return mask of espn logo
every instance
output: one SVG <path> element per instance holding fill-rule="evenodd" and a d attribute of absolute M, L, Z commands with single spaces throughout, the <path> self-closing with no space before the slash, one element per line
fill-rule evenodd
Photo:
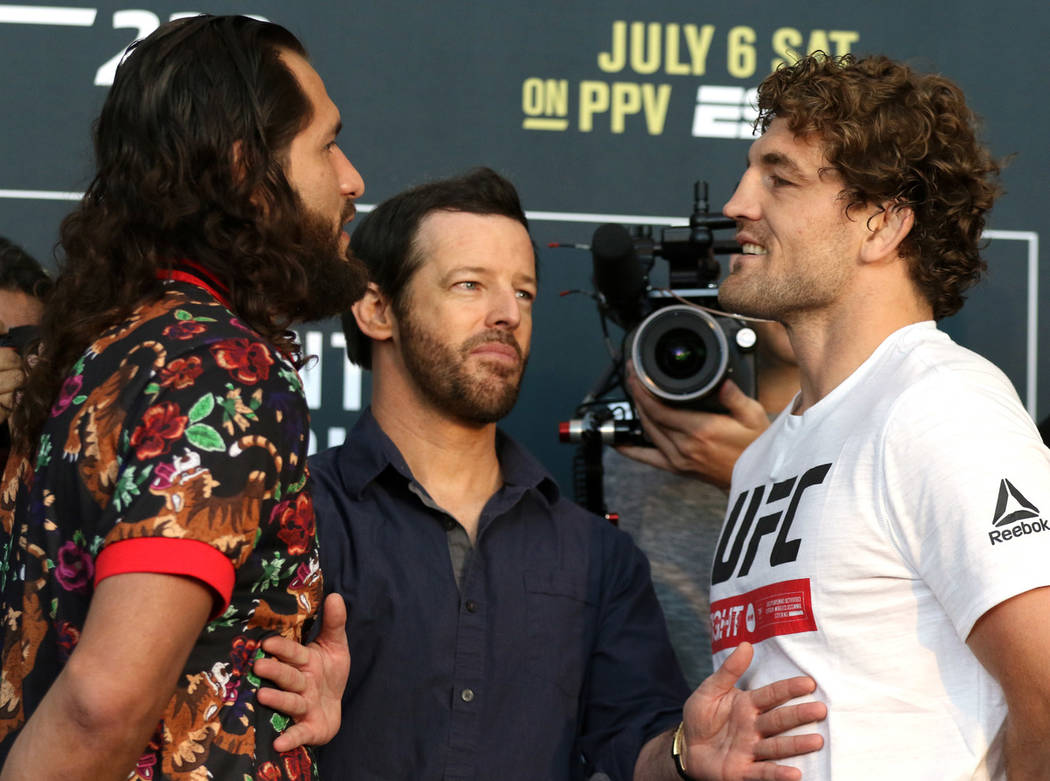
<path fill-rule="evenodd" d="M 746 91 L 743 87 L 702 85 L 697 90 L 697 103 L 694 113 L 692 132 L 693 137 L 751 139 L 754 134 L 753 124 L 757 116 L 757 87 Z"/>

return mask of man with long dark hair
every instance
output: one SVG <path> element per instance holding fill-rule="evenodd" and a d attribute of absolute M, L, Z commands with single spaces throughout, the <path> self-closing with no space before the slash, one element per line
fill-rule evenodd
<path fill-rule="evenodd" d="M 363 290 L 363 271 L 349 259 L 345 231 L 364 183 L 336 144 L 341 118 L 299 42 L 285 28 L 241 17 L 201 17 L 173 21 L 132 47 L 119 68 L 95 129 L 97 173 L 79 206 L 62 225 L 63 261 L 41 325 L 41 349 L 12 418 L 14 449 L 3 484 L 0 578 L 5 626 L 0 704 L 0 753 L 7 755 L 3 778 L 310 778 L 313 756 L 299 747 L 304 731 L 264 705 L 251 666 L 269 638 L 300 639 L 318 611 L 322 590 L 306 468 L 308 414 L 297 372 L 302 360 L 289 324 L 344 312 Z"/>

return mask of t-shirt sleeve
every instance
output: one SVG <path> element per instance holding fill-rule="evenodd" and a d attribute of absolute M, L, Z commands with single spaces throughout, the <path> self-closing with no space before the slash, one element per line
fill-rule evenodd
<path fill-rule="evenodd" d="M 230 599 L 235 572 L 253 551 L 262 518 L 270 516 L 291 458 L 305 482 L 302 433 L 286 423 L 300 416 L 287 414 L 300 401 L 295 373 L 265 344 L 247 335 L 205 341 L 154 367 L 148 382 L 128 389 L 124 405 L 128 410 L 120 434 L 116 484 L 105 515 L 110 515 L 95 580 L 125 572 L 155 572 L 196 578 L 215 590 L 224 608 Z"/>
<path fill-rule="evenodd" d="M 627 535 L 611 530 L 602 535 L 603 565 L 599 623 L 584 687 L 582 727 L 577 747 L 587 763 L 588 775 L 604 773 L 611 778 L 631 778 L 639 752 L 647 740 L 679 724 L 684 703 L 690 693 L 672 649 L 663 614 L 653 588 L 648 561 Z"/>
<path fill-rule="evenodd" d="M 977 620 L 992 607 L 1020 593 L 1050 584 L 1050 572 L 1045 565 L 1050 548 L 1050 451 L 1040 441 L 1035 427 L 1005 379 L 992 370 L 967 377 L 969 387 L 942 376 L 908 389 L 898 402 L 884 431 L 881 449 L 884 464 L 882 492 L 890 532 L 905 557 L 938 598 L 964 642 Z"/>

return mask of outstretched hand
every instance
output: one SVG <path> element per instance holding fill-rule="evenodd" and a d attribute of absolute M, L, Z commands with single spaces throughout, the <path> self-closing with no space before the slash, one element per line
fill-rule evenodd
<path fill-rule="evenodd" d="M 644 431 L 655 447 L 620 446 L 616 449 L 627 457 L 675 473 L 692 476 L 724 489 L 729 488 L 733 468 L 740 453 L 770 425 L 766 412 L 758 401 L 748 396 L 732 380 L 726 380 L 719 390 L 718 399 L 729 413 L 723 414 L 667 406 L 646 390 L 633 371 L 628 371 L 628 387 Z"/>
<path fill-rule="evenodd" d="M 816 701 L 785 706 L 789 700 L 812 693 L 817 686 L 812 678 L 802 676 L 778 681 L 751 691 L 739 690 L 735 685 L 751 663 L 754 651 L 749 643 L 741 643 L 717 670 L 703 682 L 691 696 L 684 706 L 685 742 L 685 769 L 692 778 L 726 781 L 798 781 L 802 773 L 796 768 L 778 764 L 774 761 L 819 750 L 823 745 L 823 738 L 818 734 L 783 736 L 783 731 L 822 720 L 827 716 L 827 706 Z"/>
<path fill-rule="evenodd" d="M 258 702 L 292 718 L 294 722 L 274 742 L 274 749 L 282 753 L 303 745 L 318 745 L 326 743 L 334 737 L 340 726 L 342 697 L 349 675 L 350 659 L 345 629 L 346 607 L 341 595 L 331 593 L 324 602 L 322 629 L 316 640 L 306 646 L 286 638 L 272 635 L 263 641 L 262 648 L 270 656 L 257 659 L 253 668 L 256 675 L 273 683 L 279 688 L 261 687 L 258 693 Z"/>

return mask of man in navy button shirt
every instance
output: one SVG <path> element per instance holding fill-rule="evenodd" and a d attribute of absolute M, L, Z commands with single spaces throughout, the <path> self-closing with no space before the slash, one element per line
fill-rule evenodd
<path fill-rule="evenodd" d="M 516 192 L 509 182 L 486 168 L 462 177 L 423 185 L 382 203 L 356 228 L 351 245 L 370 270 L 369 290 L 344 318 L 349 358 L 373 372 L 372 407 L 363 413 L 346 444 L 313 458 L 314 498 L 326 585 L 346 598 L 353 673 L 343 701 L 342 730 L 318 758 L 322 776 L 356 779 L 556 779 L 795 778 L 794 771 L 770 761 L 819 748 L 819 736 L 781 736 L 780 732 L 824 717 L 820 703 L 776 707 L 815 688 L 809 678 L 797 678 L 748 693 L 732 687 L 751 659 L 746 645 L 690 696 L 672 652 L 645 558 L 627 535 L 563 498 L 548 472 L 495 425 L 514 406 L 530 348 L 532 303 L 537 291 L 534 251 Z"/>

